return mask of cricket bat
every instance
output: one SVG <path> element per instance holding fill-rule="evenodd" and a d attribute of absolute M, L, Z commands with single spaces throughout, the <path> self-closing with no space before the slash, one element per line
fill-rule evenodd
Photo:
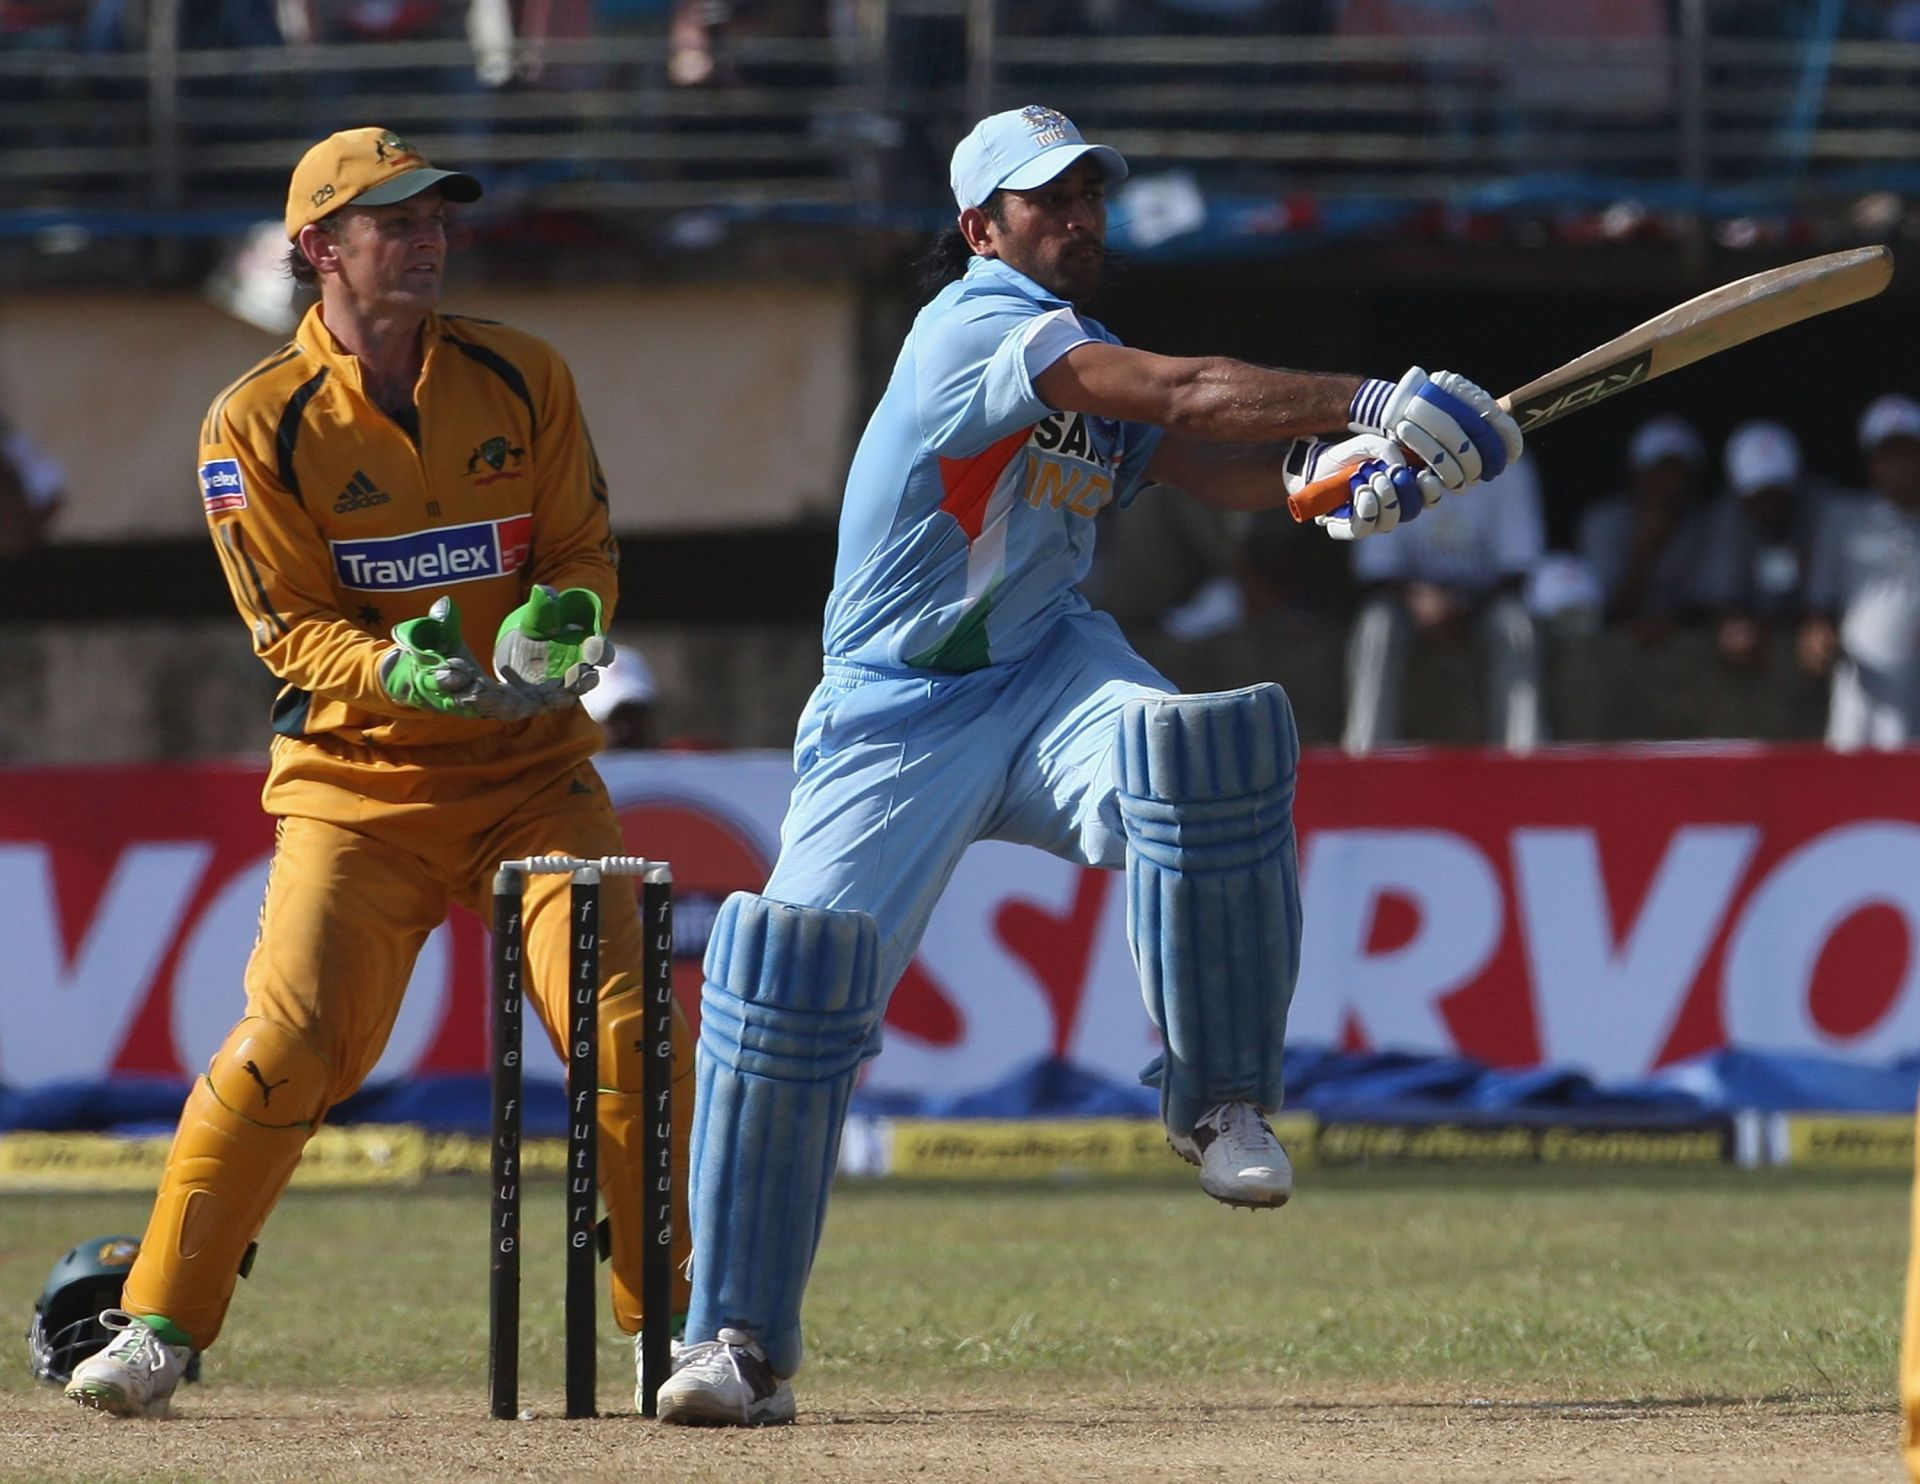
<path fill-rule="evenodd" d="M 1524 434 L 1680 368 L 1783 327 L 1874 296 L 1888 286 L 1893 266 L 1890 249 L 1878 245 L 1828 254 L 1768 270 L 1713 289 L 1664 312 L 1499 399 L 1499 405 L 1515 418 Z M 1288 508 L 1298 522 L 1331 512 L 1349 500 L 1349 468 L 1318 478 L 1288 499 Z"/>

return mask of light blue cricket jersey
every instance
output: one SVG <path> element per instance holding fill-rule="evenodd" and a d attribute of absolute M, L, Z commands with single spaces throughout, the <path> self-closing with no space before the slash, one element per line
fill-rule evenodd
<path fill-rule="evenodd" d="M 825 655 L 877 666 L 965 672 L 1026 657 L 1059 618 L 1089 607 L 1075 589 L 1089 569 L 1095 535 L 1093 518 L 1110 500 L 1131 501 L 1162 434 L 1157 427 L 1050 409 L 1034 391 L 1033 380 L 1065 352 L 1089 340 L 1120 344 L 1111 333 L 1006 264 L 976 256 L 962 279 L 944 288 L 918 315 L 852 462 L 841 515 L 835 583 L 825 614 Z"/>

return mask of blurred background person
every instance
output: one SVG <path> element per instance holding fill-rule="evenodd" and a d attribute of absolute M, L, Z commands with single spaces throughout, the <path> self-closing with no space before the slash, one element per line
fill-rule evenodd
<path fill-rule="evenodd" d="M 1241 627 L 1250 609 L 1244 551 L 1254 512 L 1221 510 L 1184 498 L 1174 490 L 1149 487 L 1121 517 L 1116 507 L 1102 512 L 1093 570 L 1082 587 L 1091 603 L 1111 613 L 1129 635 L 1145 635 L 1157 630 L 1177 638 L 1199 638 Z"/>
<path fill-rule="evenodd" d="M 1700 608 L 1715 616 L 1717 651 L 1729 662 L 1748 665 L 1765 659 L 1767 640 L 1774 631 L 1794 632 L 1804 616 L 1806 583 L 1823 505 L 1823 489 L 1805 475 L 1799 442 L 1791 430 L 1776 421 L 1754 420 L 1741 424 L 1729 437 L 1723 454 L 1727 487 L 1710 510 L 1695 592 Z"/>
<path fill-rule="evenodd" d="M 1832 500 L 1816 541 L 1807 595 L 1809 615 L 1800 633 L 1799 655 L 1811 674 L 1832 673 L 1827 740 L 1835 749 L 1898 748 L 1920 734 L 1920 402 L 1892 393 L 1869 403 L 1858 426 L 1870 487 L 1863 498 Z"/>
<path fill-rule="evenodd" d="M 1396 530 L 1393 540 L 1359 542 L 1352 547 L 1354 576 L 1363 593 L 1348 647 L 1348 701 L 1342 746 L 1351 754 L 1362 754 L 1402 739 L 1401 715 L 1409 650 L 1416 634 L 1428 641 L 1461 642 L 1473 628 L 1486 657 L 1487 740 L 1512 752 L 1529 752 L 1543 737 L 1540 642 L 1524 596 L 1531 575 L 1544 554 L 1544 533 L 1538 481 L 1530 460 L 1525 457 L 1465 499 L 1443 502 Z"/>
<path fill-rule="evenodd" d="M 582 698 L 583 709 L 601 726 L 607 750 L 652 750 L 660 745 L 657 709 L 658 687 L 651 669 L 638 649 L 623 642 L 617 649 L 613 663 L 602 669 L 599 683 Z"/>
<path fill-rule="evenodd" d="M 0 560 L 12 560 L 42 544 L 66 496 L 67 474 L 61 464 L 39 448 L 27 434 L 0 416 Z"/>
<path fill-rule="evenodd" d="M 1704 444 L 1690 422 L 1667 413 L 1643 422 L 1630 441 L 1627 454 L 1628 488 L 1593 503 L 1581 517 L 1577 550 L 1600 584 L 1608 624 L 1628 629 L 1641 642 L 1657 642 L 1693 610 L 1695 577 L 1706 536 L 1702 492 L 1706 460 Z"/>

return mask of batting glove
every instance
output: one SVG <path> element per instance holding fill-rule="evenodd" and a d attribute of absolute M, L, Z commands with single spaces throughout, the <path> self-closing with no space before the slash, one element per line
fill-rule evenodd
<path fill-rule="evenodd" d="M 498 632 L 494 654 L 495 669 L 505 684 L 532 698 L 542 709 L 566 709 L 598 684 L 600 668 L 612 663 L 615 646 L 602 634 L 602 602 L 590 588 L 571 588 L 560 592 L 545 584 L 534 586 L 526 602 L 507 616 Z"/>
<path fill-rule="evenodd" d="M 380 659 L 378 677 L 389 696 L 404 705 L 445 714 L 491 720 L 518 720 L 539 710 L 537 702 L 487 676 L 461 636 L 459 611 L 450 596 L 442 596 L 433 603 L 425 617 L 404 621 L 393 629 L 394 647 Z"/>
<path fill-rule="evenodd" d="M 1432 470 L 1415 468 L 1408 464 L 1404 450 L 1393 440 L 1376 435 L 1365 434 L 1337 443 L 1316 442 L 1307 449 L 1304 460 L 1290 459 L 1284 481 L 1290 495 L 1326 471 L 1348 469 L 1349 500 L 1333 511 L 1315 518 L 1334 540 L 1355 540 L 1391 531 L 1401 524 L 1415 519 L 1427 506 L 1437 503 L 1447 491 Z"/>
<path fill-rule="evenodd" d="M 1430 469 L 1451 492 L 1498 475 L 1522 452 L 1523 438 L 1517 423 L 1479 386 L 1456 373 L 1442 372 L 1430 377 L 1420 367 L 1413 367 L 1394 385 L 1377 379 L 1364 382 L 1350 405 L 1350 426 L 1355 432 L 1380 434 L 1396 440 Z"/>

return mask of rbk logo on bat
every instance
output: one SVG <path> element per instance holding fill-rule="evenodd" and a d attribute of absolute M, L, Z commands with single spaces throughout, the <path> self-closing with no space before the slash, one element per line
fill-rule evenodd
<path fill-rule="evenodd" d="M 500 520 L 385 538 L 330 542 L 336 574 L 342 587 L 363 591 L 404 591 L 483 579 L 513 573 L 525 564 L 530 544 L 531 517 L 523 515 Z"/>
<path fill-rule="evenodd" d="M 1646 379 L 1651 357 L 1650 352 L 1612 366 L 1575 385 L 1553 393 L 1543 400 L 1513 407 L 1512 414 L 1524 432 L 1638 385 Z"/>
<path fill-rule="evenodd" d="M 237 460 L 220 459 L 201 464 L 198 470 L 204 509 L 209 514 L 246 508 L 247 502 L 243 480 Z"/>

